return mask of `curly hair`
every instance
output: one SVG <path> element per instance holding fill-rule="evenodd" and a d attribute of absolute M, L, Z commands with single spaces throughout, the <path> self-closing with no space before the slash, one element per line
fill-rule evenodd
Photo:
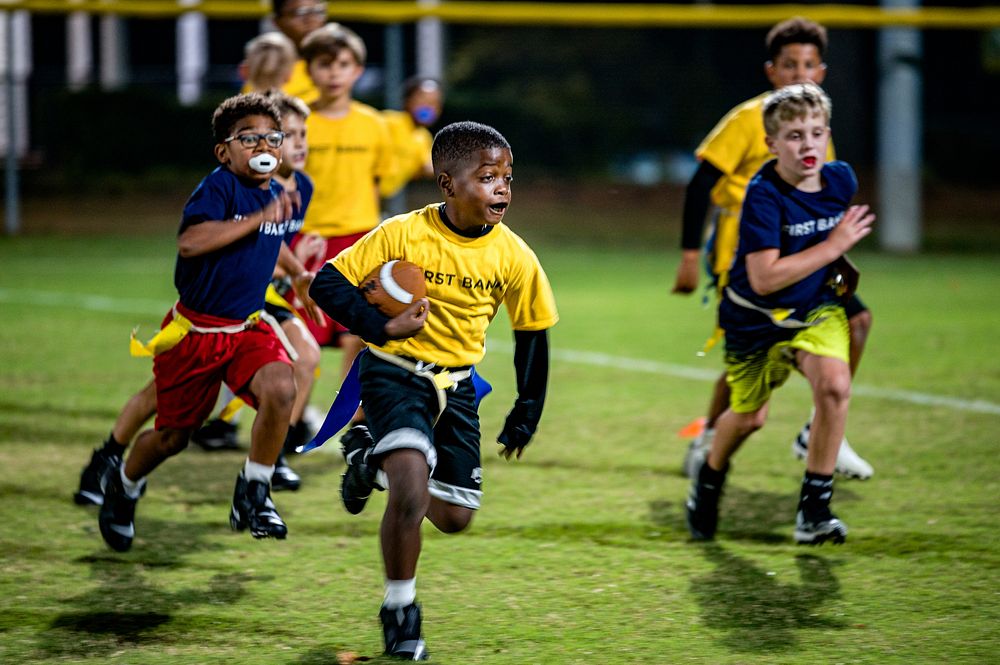
<path fill-rule="evenodd" d="M 254 115 L 266 116 L 272 118 L 279 128 L 281 124 L 281 113 L 278 106 L 271 98 L 264 94 L 255 92 L 238 95 L 228 98 L 221 103 L 213 113 L 212 122 L 213 135 L 216 143 L 222 143 L 229 137 L 237 122 L 246 117 Z"/>
<path fill-rule="evenodd" d="M 822 59 L 824 57 L 828 44 L 827 31 L 825 27 L 803 17 L 797 16 L 781 22 L 772 27 L 764 40 L 769 61 L 775 61 L 784 46 L 791 44 L 812 44 L 816 46 Z"/>

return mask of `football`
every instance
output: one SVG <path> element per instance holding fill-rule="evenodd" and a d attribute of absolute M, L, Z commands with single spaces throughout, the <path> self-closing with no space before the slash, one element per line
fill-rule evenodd
<path fill-rule="evenodd" d="M 412 302 L 426 296 L 426 286 L 422 268 L 410 262 L 394 259 L 383 264 L 371 272 L 358 287 L 362 292 L 368 302 L 376 306 L 384 314 L 391 317 L 399 316 Z"/>

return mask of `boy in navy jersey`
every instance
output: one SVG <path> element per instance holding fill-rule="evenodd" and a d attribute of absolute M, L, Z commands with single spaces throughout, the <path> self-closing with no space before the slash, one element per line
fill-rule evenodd
<path fill-rule="evenodd" d="M 291 276 L 298 295 L 309 305 L 308 290 L 312 277 L 283 242 L 289 219 L 294 218 L 297 196 L 289 195 L 271 178 L 279 163 L 282 142 L 281 113 L 273 101 L 257 92 L 226 99 L 213 114 L 214 153 L 221 165 L 199 184 L 184 207 L 178 238 L 178 252 L 174 280 L 180 297 L 163 322 L 161 331 L 145 346 L 135 343 L 154 356 L 157 418 L 154 429 L 140 434 L 123 466 L 109 474 L 98 522 L 103 538 L 114 550 L 128 551 L 134 538 L 134 512 L 148 475 L 162 462 L 186 448 L 190 435 L 213 409 L 222 382 L 230 385 L 239 397 L 257 409 L 249 456 L 237 480 L 229 519 L 235 530 L 250 529 L 254 538 L 285 538 L 287 529 L 270 498 L 270 479 L 286 434 L 296 390 L 288 353 L 271 324 L 261 321 L 264 294 L 276 262 Z"/>
<path fill-rule="evenodd" d="M 848 528 L 831 513 L 832 476 L 846 424 L 851 381 L 849 361 L 849 330 L 844 308 L 836 290 L 834 263 L 870 232 L 874 217 L 865 206 L 849 206 L 858 186 L 852 168 L 842 161 L 823 163 L 829 140 L 830 100 L 817 85 L 808 82 L 781 88 L 764 101 L 764 124 L 768 149 L 778 158 L 765 164 L 748 185 L 742 212 L 737 253 L 719 309 L 719 323 L 725 332 L 727 377 L 731 390 L 730 406 L 718 419 L 715 437 L 707 458 L 694 478 L 686 505 L 688 526 L 694 540 L 713 539 L 718 520 L 718 502 L 731 457 L 746 438 L 765 423 L 771 391 L 781 385 L 795 368 L 808 379 L 813 393 L 815 416 L 810 432 L 806 470 L 799 502 L 794 537 L 798 543 L 844 542 Z"/>

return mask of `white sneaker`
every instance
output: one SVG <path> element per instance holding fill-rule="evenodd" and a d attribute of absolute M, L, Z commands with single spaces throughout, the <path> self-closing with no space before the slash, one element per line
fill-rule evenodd
<path fill-rule="evenodd" d="M 843 437 L 836 461 L 835 472 L 847 478 L 853 478 L 861 480 L 867 480 L 873 475 L 874 471 L 872 466 L 855 452 L 845 437 Z M 807 457 L 809 434 L 811 421 L 805 424 L 793 443 L 792 448 L 793 453 L 798 459 L 803 460 Z"/>
<path fill-rule="evenodd" d="M 682 470 L 684 476 L 694 479 L 698 476 L 698 472 L 701 466 L 707 458 L 715 432 L 714 428 L 705 428 L 689 445 L 683 461 Z"/>

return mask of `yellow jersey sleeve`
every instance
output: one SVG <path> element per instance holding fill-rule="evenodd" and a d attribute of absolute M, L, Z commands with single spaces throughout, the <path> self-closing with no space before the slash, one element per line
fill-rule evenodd
<path fill-rule="evenodd" d="M 773 159 L 765 141 L 766 135 L 763 124 L 763 102 L 771 93 L 767 92 L 737 106 L 724 116 L 697 148 L 694 155 L 700 160 L 706 160 L 721 171 L 723 175 L 712 191 L 712 203 L 738 218 L 748 182 L 765 163 Z M 832 142 L 828 146 L 828 161 L 835 159 Z"/>
<path fill-rule="evenodd" d="M 407 111 L 387 110 L 382 112 L 388 128 L 395 160 L 393 172 L 379 181 L 379 188 L 383 197 L 390 197 L 419 175 L 424 165 L 429 163 L 431 159 L 432 136 L 428 130 L 415 124 Z"/>
<path fill-rule="evenodd" d="M 521 239 L 503 224 L 496 225 L 487 235 L 477 238 L 466 238 L 455 233 L 442 222 L 439 203 L 388 219 L 332 260 L 333 265 L 353 283 L 358 284 L 373 270 L 386 261 L 396 259 L 409 261 L 423 268 L 430 309 L 424 329 L 410 339 L 389 341 L 379 349 L 383 351 L 449 367 L 475 365 L 485 354 L 486 329 L 501 307 L 506 305 L 515 330 L 540 330 L 550 327 L 559 320 L 549 282 L 535 255 Z"/>

